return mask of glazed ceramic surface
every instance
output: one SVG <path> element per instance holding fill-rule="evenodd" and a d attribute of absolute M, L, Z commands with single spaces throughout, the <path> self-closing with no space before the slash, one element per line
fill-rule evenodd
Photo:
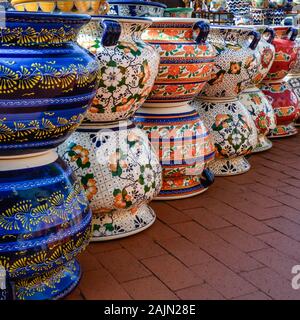
<path fill-rule="evenodd" d="M 86 191 L 93 214 L 93 231 L 92 240 L 97 241 L 109 240 L 130 235 L 141 231 L 150 226 L 155 221 L 155 214 L 147 205 L 160 190 L 161 186 L 161 166 L 146 136 L 142 130 L 138 129 L 130 122 L 125 121 L 101 127 L 100 124 L 86 124 L 79 128 L 59 149 L 60 154 L 68 161 Z"/>
<path fill-rule="evenodd" d="M 131 117 L 134 113 L 144 102 L 148 96 L 151 90 L 158 71 L 159 59 L 159 55 L 153 47 L 141 40 L 141 33 L 151 25 L 151 20 L 140 18 L 132 19 L 110 17 L 110 20 L 94 17 L 90 23 L 83 29 L 78 38 L 78 43 L 96 55 L 99 61 L 101 69 L 99 85 L 97 94 L 87 115 L 88 120 L 105 122 L 123 120 Z"/>
<path fill-rule="evenodd" d="M 212 132 L 215 144 L 216 152 L 216 160 L 209 164 L 209 167 L 216 176 L 229 175 L 234 175 L 246 172 L 250 169 L 250 165 L 244 156 L 252 152 L 257 143 L 257 130 L 252 118 L 246 108 L 237 100 L 227 100 L 229 101 L 210 99 L 212 100 L 203 100 L 201 97 L 194 100 L 192 106 L 194 106 L 204 121 L 205 126 Z"/>
<path fill-rule="evenodd" d="M 90 20 L 89 16 L 81 15 L 53 15 L 37 13 L 6 12 L 6 27 L 1 29 L 0 48 L 0 156 L 16 155 L 27 153 L 35 153 L 51 149 L 64 141 L 80 124 L 96 93 L 96 89 L 99 67 L 95 57 L 77 45 L 75 39 L 80 28 Z"/>
<path fill-rule="evenodd" d="M 257 129 L 258 135 L 258 142 L 256 146 L 252 152 L 259 152 L 269 150 L 272 146 L 272 142 L 268 140 L 266 136 L 270 130 L 276 128 L 276 120 L 274 112 L 272 106 L 267 98 L 260 89 L 256 87 L 252 87 L 243 91 L 239 96 L 240 102 L 246 107 L 255 123 Z"/>
<path fill-rule="evenodd" d="M 204 87 L 201 92 L 201 97 L 235 98 L 240 92 L 251 84 L 253 77 L 257 74 L 260 62 L 259 59 L 257 45 L 260 39 L 260 34 L 250 28 L 234 27 L 212 27 L 208 38 L 214 45 L 217 51 L 217 56 L 215 59 L 215 64 L 211 78 Z M 254 37 L 250 43 L 250 47 L 248 39 Z"/>
<path fill-rule="evenodd" d="M 12 4 L 17 11 L 41 12 L 52 13 L 56 13 L 60 12 L 67 13 L 74 13 L 101 14 L 106 14 L 109 10 L 109 6 L 106 0 L 11 0 Z"/>
<path fill-rule="evenodd" d="M 209 185 L 213 182 L 213 176 L 205 169 L 207 165 L 214 157 L 214 147 L 212 138 L 196 111 L 188 105 L 184 107 L 166 108 L 142 108 L 136 113 L 134 120 L 137 125 L 146 132 L 160 160 L 163 170 L 163 184 L 162 189 L 157 199 L 175 199 L 188 197 L 205 191 Z"/>
<path fill-rule="evenodd" d="M 110 10 L 109 14 L 111 15 L 115 14 L 121 16 L 144 17 L 162 17 L 167 6 L 163 4 L 158 2 L 146 1 L 133 1 L 129 0 L 123 1 L 119 0 L 110 0 L 109 2 L 110 6 Z"/>
<path fill-rule="evenodd" d="M 149 97 L 143 107 L 174 107 L 187 105 L 201 90 L 206 82 L 210 79 L 213 66 L 214 66 L 213 60 L 215 56 L 215 51 L 212 46 L 206 40 L 209 30 L 209 26 L 205 21 L 197 19 L 173 18 L 153 18 L 153 25 L 143 33 L 143 39 L 150 43 L 158 49 L 160 53 L 160 63 L 158 75 Z M 197 34 L 194 38 L 193 33 Z"/>
<path fill-rule="evenodd" d="M 4 267 L 7 275 L 13 283 L 17 300 L 35 300 L 56 299 L 65 295 L 75 287 L 80 277 L 80 269 L 78 263 L 74 260 L 75 256 L 85 248 L 89 241 L 91 225 L 91 214 L 86 196 L 69 167 L 60 159 L 54 151 L 48 151 L 45 155 L 26 158 L 12 158 L 8 160 L 0 160 L 0 266 Z"/>
<path fill-rule="evenodd" d="M 164 13 L 164 16 L 167 17 L 172 17 L 187 18 L 192 18 L 193 8 L 185 7 L 179 7 L 177 8 L 167 8 Z"/>

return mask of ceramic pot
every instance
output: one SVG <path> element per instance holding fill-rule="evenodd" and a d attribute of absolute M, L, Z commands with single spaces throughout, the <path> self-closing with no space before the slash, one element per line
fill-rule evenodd
<path fill-rule="evenodd" d="M 215 142 L 216 152 L 216 159 L 208 165 L 215 175 L 222 176 L 232 175 L 244 173 L 250 169 L 250 165 L 244 156 L 250 153 L 255 147 L 257 143 L 257 131 L 254 123 L 249 113 L 246 108 L 238 99 L 239 93 L 250 85 L 254 76 L 257 74 L 260 61 L 257 47 L 260 38 L 260 34 L 250 28 L 232 27 L 216 27 L 211 29 L 211 33 L 208 39 L 213 43 L 217 50 L 218 54 L 215 60 L 215 66 L 212 78 L 204 87 L 201 93 L 193 103 L 193 105 L 200 115 L 208 129 L 212 131 Z M 254 37 L 249 45 L 249 37 Z"/>
<path fill-rule="evenodd" d="M 250 14 L 252 18 L 253 24 L 256 25 L 264 25 L 267 21 L 267 10 L 260 9 L 256 8 L 250 8 Z"/>
<path fill-rule="evenodd" d="M 110 15 L 128 16 L 135 17 L 162 17 L 167 6 L 164 4 L 157 2 L 147 1 L 123 0 L 109 0 L 110 8 Z"/>
<path fill-rule="evenodd" d="M 88 245 L 91 228 L 91 214 L 85 194 L 69 167 L 57 156 L 56 152 L 50 150 L 43 155 L 28 157 L 12 157 L 8 160 L 0 159 L 0 266 L 4 267 L 14 289 L 16 300 L 35 300 L 58 299 L 69 293 L 78 283 L 81 274 L 79 265 L 74 258 Z"/>
<path fill-rule="evenodd" d="M 0 125 L 1 129 L 0 140 L 0 157 L 7 156 L 43 152 L 55 147 L 66 139 L 80 124 L 96 93 L 96 87 L 98 80 L 99 65 L 95 57 L 82 48 L 78 46 L 75 40 L 80 28 L 91 19 L 86 15 L 73 15 L 34 13 L 25 13 L 9 11 L 6 15 L 6 27 L 1 29 L 0 46 Z"/>
<path fill-rule="evenodd" d="M 78 43 L 93 53 L 98 57 L 99 63 L 101 68 L 99 86 L 96 96 L 86 116 L 88 120 L 104 122 L 117 121 L 127 119 L 132 116 L 137 109 L 144 103 L 151 90 L 158 71 L 159 59 L 159 55 L 153 47 L 141 40 L 141 33 L 151 25 L 151 20 L 143 18 L 130 18 L 110 17 L 109 20 L 98 17 L 93 17 L 91 22 L 86 26 L 82 30 L 78 37 Z"/>
<path fill-rule="evenodd" d="M 253 119 L 258 132 L 258 141 L 257 146 L 253 149 L 252 153 L 266 151 L 272 147 L 272 143 L 266 136 L 269 132 L 271 130 L 276 128 L 276 121 L 274 112 L 271 104 L 267 98 L 263 93 L 256 85 L 262 81 L 262 80 L 267 74 L 275 58 L 275 47 L 271 44 L 275 36 L 274 30 L 265 26 L 255 26 L 254 28 L 262 34 L 262 36 L 257 47 L 258 51 L 258 58 L 260 62 L 257 72 L 252 81 L 252 84 L 239 95 L 239 98 L 242 104 L 246 107 Z"/>
<path fill-rule="evenodd" d="M 214 63 L 215 51 L 212 46 L 206 41 L 209 31 L 209 26 L 204 20 L 179 18 L 152 18 L 153 22 L 152 26 L 143 33 L 143 39 L 150 43 L 158 49 L 160 53 L 160 62 L 158 75 L 153 88 L 143 107 L 173 107 L 186 106 L 201 90 L 206 82 L 210 79 L 212 70 Z M 198 33 L 194 40 L 193 32 Z"/>
<path fill-rule="evenodd" d="M 269 72 L 262 82 L 259 86 L 271 102 L 277 119 L 277 129 L 271 130 L 270 135 L 271 138 L 282 137 L 293 135 L 298 133 L 293 124 L 293 122 L 299 117 L 299 103 L 297 97 L 288 83 L 282 78 L 286 77 L 290 70 L 294 68 L 297 60 L 298 49 L 295 41 L 298 31 L 292 27 L 278 26 L 272 28 L 276 31 L 276 36 L 272 43 L 275 48 L 275 59 Z"/>
<path fill-rule="evenodd" d="M 149 139 L 159 158 L 163 169 L 163 184 L 160 194 L 155 198 L 158 200 L 169 200 L 185 198 L 204 192 L 213 182 L 214 177 L 207 168 L 207 164 L 214 158 L 214 145 L 211 136 L 196 111 L 188 105 L 183 107 L 165 108 L 141 108 L 135 115 L 134 120 L 138 127 L 144 130 L 148 135 Z"/>
<path fill-rule="evenodd" d="M 161 187 L 161 167 L 146 135 L 142 130 L 136 128 L 131 122 L 125 121 L 104 125 L 98 123 L 82 125 L 63 145 L 59 147 L 59 152 L 71 166 L 86 191 L 93 214 L 93 222 L 92 241 L 104 241 L 128 236 L 144 230 L 153 224 L 155 220 L 155 213 L 147 204 L 157 195 Z"/>
<path fill-rule="evenodd" d="M 51 13 L 56 13 L 60 12 L 67 13 L 85 13 L 93 15 L 102 14 L 106 14 L 109 10 L 109 6 L 106 0 L 11 0 L 12 4 L 17 11 L 42 12 Z"/>
<path fill-rule="evenodd" d="M 176 8 L 169 8 L 165 9 L 164 16 L 166 17 L 170 17 L 187 18 L 192 18 L 192 14 L 194 10 L 193 8 L 185 7 L 180 7 Z"/>

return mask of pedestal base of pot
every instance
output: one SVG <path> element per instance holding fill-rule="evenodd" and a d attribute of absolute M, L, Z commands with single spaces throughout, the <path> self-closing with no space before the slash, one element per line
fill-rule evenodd
<path fill-rule="evenodd" d="M 230 159 L 217 159 L 213 161 L 209 164 L 209 169 L 213 172 L 215 176 L 230 176 L 239 175 L 245 173 L 250 170 L 251 166 L 249 162 L 247 161 L 245 157 L 241 156 L 238 157 Z"/>
<path fill-rule="evenodd" d="M 130 236 L 138 233 L 143 231 L 151 226 L 155 222 L 156 218 L 155 213 L 152 208 L 147 205 L 142 205 L 137 212 L 121 210 L 117 212 L 111 213 L 107 213 L 93 218 L 93 228 L 91 241 L 93 242 L 106 241 L 113 240 Z"/>
<path fill-rule="evenodd" d="M 266 151 L 272 148 L 273 144 L 264 134 L 260 134 L 259 136 L 258 134 L 258 142 L 256 146 L 252 152 L 253 153 L 257 153 Z"/>
<path fill-rule="evenodd" d="M 277 138 L 282 138 L 292 136 L 298 134 L 298 131 L 293 123 L 288 125 L 277 125 L 277 127 L 273 130 L 271 130 L 268 136 L 270 139 Z"/>
<path fill-rule="evenodd" d="M 62 298 L 70 293 L 77 285 L 81 277 L 81 271 L 79 263 L 74 259 L 63 266 L 41 275 L 29 279 L 25 279 L 19 280 L 15 282 L 16 300 L 54 300 Z"/>

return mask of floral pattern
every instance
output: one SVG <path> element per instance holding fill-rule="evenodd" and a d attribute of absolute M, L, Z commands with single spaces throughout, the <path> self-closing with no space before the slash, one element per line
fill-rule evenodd
<path fill-rule="evenodd" d="M 144 42 L 140 38 L 140 33 L 150 25 L 148 21 L 139 20 L 135 23 L 119 20 L 122 30 L 121 36 L 116 46 L 105 47 L 101 45 L 102 30 L 99 24 L 100 19 L 94 19 L 90 24 L 85 27 L 79 35 L 78 42 L 97 56 L 101 67 L 98 91 L 90 109 L 87 115 L 87 119 L 93 121 L 109 121 L 124 120 L 132 116 L 137 109 L 144 103 L 150 92 L 157 74 L 159 61 L 159 57 L 154 48 Z"/>

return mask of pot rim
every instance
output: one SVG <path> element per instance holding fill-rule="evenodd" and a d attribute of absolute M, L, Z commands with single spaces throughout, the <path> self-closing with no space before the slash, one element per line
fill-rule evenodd
<path fill-rule="evenodd" d="M 150 25 L 152 23 L 151 19 L 143 17 L 132 17 L 128 16 L 110 15 L 91 15 L 91 19 L 92 21 L 105 20 L 103 19 L 110 20 L 116 20 L 120 22 L 131 22 L 133 23 L 138 22 L 142 22 L 146 23 L 147 21 Z"/>
<path fill-rule="evenodd" d="M 210 24 L 208 19 L 198 18 L 183 18 L 165 17 L 149 17 L 150 20 L 155 23 L 162 23 L 166 22 L 175 23 L 195 23 L 199 21 L 202 21 L 207 23 Z"/>
<path fill-rule="evenodd" d="M 54 23 L 59 23 L 64 22 L 70 24 L 81 24 L 84 22 L 88 23 L 91 19 L 90 15 L 86 14 L 59 13 L 52 13 L 36 12 L 14 11 L 6 11 L 5 13 L 5 17 L 8 22 L 13 21 L 17 22 L 17 20 L 24 20 L 24 22 L 28 21 L 30 18 L 33 22 L 41 24 L 46 20 L 49 22 Z"/>
<path fill-rule="evenodd" d="M 243 25 L 239 26 L 231 25 L 233 26 L 229 25 L 231 26 L 223 25 L 215 25 L 211 24 L 210 27 L 210 29 L 217 29 L 234 30 L 238 30 L 253 31 L 254 29 L 252 25 Z"/>
<path fill-rule="evenodd" d="M 167 5 L 158 2 L 146 1 L 134 1 L 136 0 L 130 1 L 125 1 L 125 2 L 118 0 L 112 0 L 108 1 L 109 4 L 116 5 L 120 4 L 121 5 L 127 5 L 125 6 L 132 5 L 142 5 L 149 6 L 158 7 L 166 9 L 167 7 Z"/>

